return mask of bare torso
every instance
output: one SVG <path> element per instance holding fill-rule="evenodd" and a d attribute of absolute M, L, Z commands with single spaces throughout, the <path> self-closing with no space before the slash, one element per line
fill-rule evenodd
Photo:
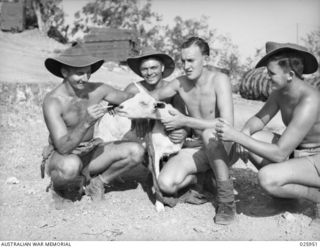
<path fill-rule="evenodd" d="M 314 147 L 320 145 L 320 92 L 311 87 L 307 85 L 302 85 L 298 92 L 300 92 L 299 97 L 293 98 L 288 97 L 281 95 L 277 98 L 283 122 L 284 122 L 285 126 L 288 126 L 294 117 L 296 113 L 295 112 L 303 98 L 307 97 L 311 97 L 315 99 L 312 104 L 318 104 L 318 111 L 316 119 L 314 123 L 309 131 L 300 144 L 301 147 Z M 303 94 L 300 93 L 303 92 Z M 309 110 L 304 110 L 307 111 Z"/>
<path fill-rule="evenodd" d="M 195 85 L 194 83 L 189 81 L 186 77 L 183 76 L 178 79 L 180 83 L 179 94 L 185 103 L 187 107 L 190 116 L 195 118 L 199 118 L 209 120 L 215 119 L 218 115 L 216 108 L 216 98 L 214 77 L 214 73 L 208 72 L 204 78 Z"/>
<path fill-rule="evenodd" d="M 68 132 L 73 130 L 85 116 L 87 111 L 87 108 L 92 105 L 99 103 L 103 99 L 103 95 L 98 92 L 100 84 L 90 83 L 89 92 L 87 95 L 81 96 L 69 96 L 63 84 L 60 85 L 50 93 L 46 96 L 49 98 L 54 98 L 58 100 L 61 107 L 61 116 L 68 130 Z M 93 137 L 94 126 L 91 126 L 87 131 L 84 136 L 82 141 L 90 141 Z"/>

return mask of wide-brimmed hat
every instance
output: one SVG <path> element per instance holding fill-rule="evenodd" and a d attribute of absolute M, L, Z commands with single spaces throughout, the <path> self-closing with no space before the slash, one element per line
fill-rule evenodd
<path fill-rule="evenodd" d="M 140 69 L 141 63 L 143 60 L 151 57 L 160 60 L 163 64 L 164 65 L 163 78 L 170 76 L 173 72 L 175 68 L 175 64 L 173 59 L 168 55 L 157 51 L 151 47 L 145 47 L 147 48 L 143 48 L 138 56 L 132 57 L 127 59 L 127 63 L 130 68 L 137 74 L 142 77 L 142 75 Z"/>
<path fill-rule="evenodd" d="M 64 64 L 65 65 L 73 67 L 82 67 L 91 66 L 91 73 L 93 73 L 99 69 L 104 62 L 104 60 L 99 58 L 93 57 L 90 53 L 84 46 L 83 44 L 79 43 L 75 43 L 74 45 L 64 51 L 63 52 L 63 53 L 58 56 L 54 58 L 47 58 L 45 61 L 45 65 L 48 70 L 53 74 L 59 77 L 63 78 L 63 75 L 61 73 L 61 68 Z"/>
<path fill-rule="evenodd" d="M 266 66 L 270 58 L 275 55 L 282 53 L 289 52 L 294 52 L 301 57 L 302 57 L 304 66 L 303 74 L 310 74 L 315 72 L 318 68 L 318 64 L 317 60 L 313 54 L 309 53 L 305 47 L 296 44 L 290 43 L 278 43 L 270 41 L 266 43 L 266 52 L 267 54 L 257 63 L 256 68 L 264 66 Z"/>

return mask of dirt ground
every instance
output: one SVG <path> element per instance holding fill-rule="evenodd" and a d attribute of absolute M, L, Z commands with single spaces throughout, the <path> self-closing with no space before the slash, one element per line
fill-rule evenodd
<path fill-rule="evenodd" d="M 288 204 L 280 204 L 263 192 L 257 183 L 257 172 L 250 164 L 246 165 L 242 162 L 237 162 L 231 169 L 236 192 L 237 210 L 236 222 L 228 226 L 214 225 L 213 218 L 215 212 L 214 203 L 206 203 L 202 205 L 180 204 L 173 208 L 166 207 L 165 212 L 157 213 L 146 188 L 146 169 L 141 166 L 124 176 L 125 183 L 119 183 L 106 192 L 106 200 L 98 205 L 92 204 L 88 197 L 84 196 L 81 201 L 66 205 L 60 210 L 56 209 L 50 193 L 45 191 L 50 178 L 41 179 L 39 170 L 42 148 L 46 144 L 48 135 L 43 119 L 40 106 L 23 99 L 12 103 L 0 100 L 0 240 L 58 240 L 101 241 L 166 240 L 229 241 L 274 240 L 279 241 L 320 240 L 320 229 L 308 226 L 313 216 L 312 203 L 305 201 L 295 201 Z M 42 63 L 45 57 L 53 55 L 55 49 L 65 48 L 33 31 L 28 31 L 20 34 L 0 33 L 0 84 L 17 82 L 24 83 L 59 82 L 46 71 Z M 236 126 L 240 127 L 248 117 L 256 112 L 262 104 L 261 102 L 248 101 L 234 95 Z M 123 70 L 111 71 L 103 67 L 97 76 L 121 87 L 136 78 L 130 72 Z M 278 116 L 269 128 L 275 130 L 282 130 L 282 126 Z"/>

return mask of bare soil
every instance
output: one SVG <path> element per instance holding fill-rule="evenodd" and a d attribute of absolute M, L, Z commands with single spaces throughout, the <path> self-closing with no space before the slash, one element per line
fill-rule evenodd
<path fill-rule="evenodd" d="M 202 240 L 211 241 L 220 240 L 227 241 L 276 240 L 280 241 L 309 240 L 320 240 L 320 228 L 309 226 L 314 214 L 311 202 L 301 200 L 285 204 L 277 203 L 260 188 L 257 182 L 257 172 L 252 165 L 246 165 L 240 161 L 235 164 L 231 170 L 237 195 L 237 221 L 228 226 L 214 225 L 213 218 L 215 212 L 214 203 L 209 202 L 202 205 L 180 204 L 173 208 L 166 207 L 165 212 L 157 213 L 146 188 L 146 169 L 141 166 L 124 176 L 125 182 L 117 184 L 106 193 L 106 201 L 95 206 L 86 195 L 78 202 L 65 204 L 59 211 L 53 203 L 51 193 L 44 191 L 49 183 L 49 178 L 41 179 L 39 170 L 42 148 L 47 142 L 48 133 L 43 120 L 40 104 L 42 95 L 37 101 L 17 89 L 6 92 L 6 85 L 18 83 L 38 83 L 49 82 L 58 83 L 59 79 L 49 74 L 43 64 L 45 57 L 53 55 L 55 50 L 65 48 L 35 31 L 27 31 L 19 34 L 0 33 L 0 92 L 1 96 L 0 109 L 0 240 L 77 240 L 81 241 L 142 240 Z M 245 100 L 234 94 L 236 126 L 240 127 L 248 117 L 256 112 L 263 103 Z M 136 78 L 131 72 L 123 70 L 111 71 L 105 67 L 96 77 L 121 88 Z M 283 127 L 278 116 L 270 125 L 269 129 L 281 131 Z M 24 96 L 10 98 L 9 94 L 19 94 Z"/>

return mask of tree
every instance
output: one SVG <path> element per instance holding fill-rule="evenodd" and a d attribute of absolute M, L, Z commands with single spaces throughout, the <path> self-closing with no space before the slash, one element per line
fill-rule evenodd
<path fill-rule="evenodd" d="M 240 73 L 241 69 L 238 50 L 237 46 L 235 46 L 230 38 L 226 36 L 218 34 L 217 30 L 209 28 L 208 17 L 202 16 L 198 19 L 187 19 L 185 20 L 178 15 L 174 20 L 174 24 L 172 27 L 166 26 L 162 28 L 163 33 L 159 32 L 157 36 L 153 37 L 152 43 L 158 50 L 166 52 L 172 55 L 178 68 L 181 68 L 180 51 L 180 47 L 185 40 L 192 36 L 197 36 L 202 38 L 207 41 L 211 49 L 210 52 L 210 58 L 211 64 L 227 70 L 232 78 L 236 78 L 236 75 Z"/>
<path fill-rule="evenodd" d="M 159 23 L 161 20 L 161 16 L 151 11 L 151 1 L 147 0 L 144 5 L 141 5 L 142 2 L 138 0 L 96 0 L 85 5 L 82 10 L 76 13 L 75 16 L 74 28 L 72 30 L 73 35 L 80 31 L 87 33 L 91 26 L 100 27 L 107 27 L 111 28 L 128 29 L 135 31 L 138 35 L 141 46 L 149 45 L 149 40 L 158 33 L 158 29 L 160 28 Z"/>
<path fill-rule="evenodd" d="M 47 35 L 48 33 L 53 35 L 53 38 L 64 37 L 66 43 L 66 36 L 68 28 L 64 23 L 64 18 L 65 16 L 63 11 L 60 7 L 62 0 L 29 0 L 26 5 L 26 10 L 27 28 L 37 26 L 42 33 Z"/>
<path fill-rule="evenodd" d="M 170 54 L 176 62 L 177 66 L 181 68 L 180 57 L 180 47 L 183 41 L 184 41 L 189 37 L 193 36 L 197 36 L 201 37 L 206 40 L 210 44 L 214 39 L 215 35 L 215 30 L 210 30 L 207 21 L 207 17 L 203 16 L 198 20 L 190 19 L 184 20 L 179 16 L 174 18 L 174 23 L 173 27 L 166 26 L 162 26 L 158 31 L 157 35 L 153 36 L 151 42 L 149 43 L 159 50 Z"/>
<path fill-rule="evenodd" d="M 233 73 L 238 73 L 240 67 L 239 64 L 237 48 L 232 42 L 230 38 L 217 34 L 216 30 L 210 28 L 208 22 L 208 17 L 202 16 L 199 20 L 193 19 L 184 19 L 179 16 L 175 17 L 173 26 L 165 26 L 161 24 L 162 17 L 151 10 L 151 0 L 141 1 L 143 0 L 96 0 L 84 6 L 83 9 L 75 14 L 76 19 L 71 33 L 74 35 L 81 31 L 85 33 L 89 31 L 90 26 L 115 28 L 124 29 L 130 29 L 136 32 L 139 38 L 140 46 L 152 46 L 159 50 L 172 55 L 178 67 L 181 67 L 180 58 L 180 47 L 183 41 L 192 36 L 198 36 L 204 38 L 209 44 L 211 48 L 211 59 L 212 63 L 218 64 Z M 216 48 L 216 44 L 219 44 L 220 48 Z"/>

